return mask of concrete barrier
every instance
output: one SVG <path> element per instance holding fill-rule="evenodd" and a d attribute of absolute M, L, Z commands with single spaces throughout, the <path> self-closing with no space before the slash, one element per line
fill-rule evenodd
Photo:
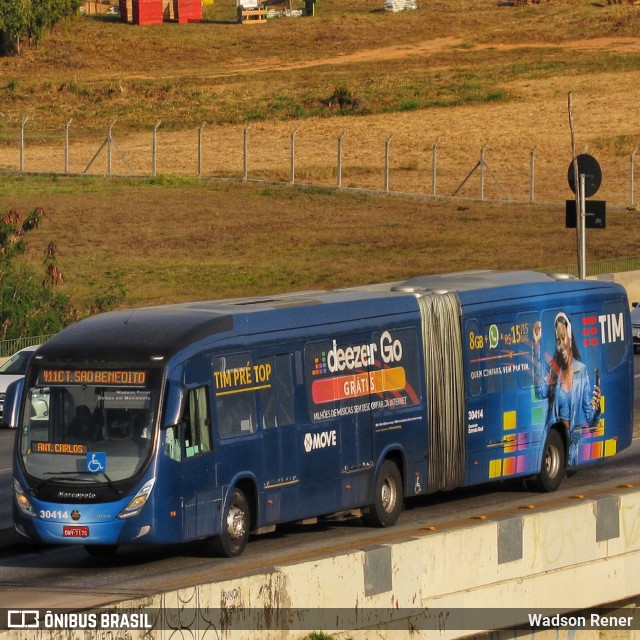
<path fill-rule="evenodd" d="M 572 640 L 577 630 L 595 639 L 604 630 L 609 638 L 640 638 L 640 611 L 629 605 L 616 611 L 616 625 L 593 625 L 590 615 L 575 613 L 605 604 L 629 601 L 640 593 L 640 489 L 624 485 L 595 495 L 551 499 L 539 507 L 524 505 L 517 509 L 415 530 L 402 539 L 326 557 L 300 556 L 288 564 L 247 575 L 108 605 L 123 615 L 146 613 L 145 621 L 153 630 L 126 629 L 120 637 L 162 640 L 166 637 L 186 637 L 180 627 L 189 627 L 188 637 L 294 640 L 307 637 L 313 630 L 339 638 L 450 639 L 479 634 L 500 627 L 524 626 L 518 631 L 502 631 L 499 638 L 530 637 Z M 60 629 L 45 629 L 42 614 L 37 638 L 52 639 L 60 637 Z M 1 631 L 1 640 L 25 640 L 24 630 Z M 106 609 L 93 609 L 97 628 L 90 637 L 101 637 L 100 624 Z M 571 612 L 552 629 L 544 627 L 554 614 Z M 544 615 L 538 631 L 531 630 L 529 614 Z M 119 637 L 118 631 L 109 631 L 113 639 Z M 59 599 L 71 608 L 72 601 Z"/>

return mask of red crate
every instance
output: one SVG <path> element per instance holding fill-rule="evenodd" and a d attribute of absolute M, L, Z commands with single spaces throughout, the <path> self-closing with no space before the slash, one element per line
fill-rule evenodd
<path fill-rule="evenodd" d="M 163 7 L 162 0 L 133 0 L 132 4 L 133 8 L 133 23 L 141 25 L 148 25 L 163 24 Z"/>
<path fill-rule="evenodd" d="M 201 0 L 177 0 L 176 5 L 176 15 L 179 23 L 198 22 L 202 22 L 202 7 Z"/>

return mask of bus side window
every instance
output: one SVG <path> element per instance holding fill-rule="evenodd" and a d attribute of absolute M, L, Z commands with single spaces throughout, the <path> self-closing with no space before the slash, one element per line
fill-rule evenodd
<path fill-rule="evenodd" d="M 540 318 L 540 314 L 529 312 L 527 313 L 518 314 L 516 321 L 520 339 L 520 343 L 515 345 L 515 350 L 522 352 L 526 351 L 527 355 L 525 356 L 524 365 L 518 372 L 518 384 L 519 388 L 524 389 L 530 388 L 534 386 L 533 365 L 533 337 L 535 324 Z"/>
<path fill-rule="evenodd" d="M 262 421 L 262 426 L 266 429 L 295 423 L 292 370 L 290 354 L 275 355 L 275 367 L 273 359 L 269 358 L 260 359 L 256 361 L 257 365 L 271 366 L 271 376 L 261 391 L 260 398 Z"/>
<path fill-rule="evenodd" d="M 261 378 L 258 382 L 260 389 L 259 393 L 260 401 L 260 407 L 261 423 L 264 430 L 278 426 L 276 395 L 274 384 L 274 379 L 277 374 L 274 369 L 273 358 L 269 357 L 255 359 L 255 364 L 256 370 L 263 372 Z"/>
<path fill-rule="evenodd" d="M 259 380 L 258 375 L 264 375 L 264 369 L 259 369 L 257 360 L 255 366 L 250 354 L 245 352 L 214 358 L 215 408 L 217 420 L 217 427 L 221 438 L 225 438 L 255 433 L 258 425 L 256 401 L 256 387 L 268 384 Z"/>
<path fill-rule="evenodd" d="M 164 451 L 166 456 L 178 462 L 182 460 L 182 452 L 180 434 L 180 425 L 175 425 L 166 429 L 165 438 L 165 446 Z"/>
<path fill-rule="evenodd" d="M 278 406 L 278 419 L 280 425 L 287 425 L 295 423 L 295 414 L 293 384 L 291 354 L 287 354 L 276 355 L 276 377 L 275 381 Z"/>
<path fill-rule="evenodd" d="M 208 396 L 208 391 L 207 387 L 200 387 L 189 391 L 189 396 L 184 418 L 184 423 L 185 453 L 187 458 L 194 456 L 200 453 L 211 451 L 210 416 Z"/>
<path fill-rule="evenodd" d="M 465 335 L 466 347 L 469 349 L 467 386 L 469 395 L 475 397 L 482 395 L 484 392 L 482 381 L 482 368 L 479 364 L 475 363 L 484 353 L 484 338 L 481 333 L 478 321 L 475 319 L 469 319 L 465 325 Z"/>
<path fill-rule="evenodd" d="M 598 327 L 600 331 L 602 345 L 607 345 L 604 349 L 606 371 L 611 371 L 625 361 L 628 345 L 631 345 L 633 341 L 632 332 L 632 327 L 625 327 L 624 318 L 624 303 L 620 301 L 604 303 L 603 308 L 602 315 L 598 315 Z"/>

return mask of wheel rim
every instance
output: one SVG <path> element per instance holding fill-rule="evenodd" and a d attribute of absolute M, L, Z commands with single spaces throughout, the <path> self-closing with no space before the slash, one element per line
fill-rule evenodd
<path fill-rule="evenodd" d="M 246 519 L 244 511 L 236 505 L 231 505 L 228 512 L 227 519 L 227 531 L 230 538 L 234 540 L 239 540 L 244 536 L 246 529 Z"/>
<path fill-rule="evenodd" d="M 392 478 L 387 477 L 383 483 L 381 493 L 381 504 L 385 512 L 390 513 L 392 512 L 395 506 L 397 497 L 397 492 L 396 485 Z"/>
<path fill-rule="evenodd" d="M 551 478 L 555 478 L 559 472 L 560 464 L 560 460 L 558 452 L 556 448 L 550 445 L 547 449 L 545 457 L 545 468 L 547 475 Z"/>

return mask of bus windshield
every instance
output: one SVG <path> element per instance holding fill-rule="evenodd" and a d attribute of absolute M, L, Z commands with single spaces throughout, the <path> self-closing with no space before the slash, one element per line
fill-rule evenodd
<path fill-rule="evenodd" d="M 109 371 L 41 370 L 38 375 L 36 383 L 27 390 L 25 411 L 21 430 L 20 449 L 25 469 L 29 475 L 41 480 L 80 481 L 107 483 L 130 478 L 141 469 L 151 449 L 153 427 L 157 409 L 157 392 L 146 384 L 149 377 L 145 371 Z"/>

